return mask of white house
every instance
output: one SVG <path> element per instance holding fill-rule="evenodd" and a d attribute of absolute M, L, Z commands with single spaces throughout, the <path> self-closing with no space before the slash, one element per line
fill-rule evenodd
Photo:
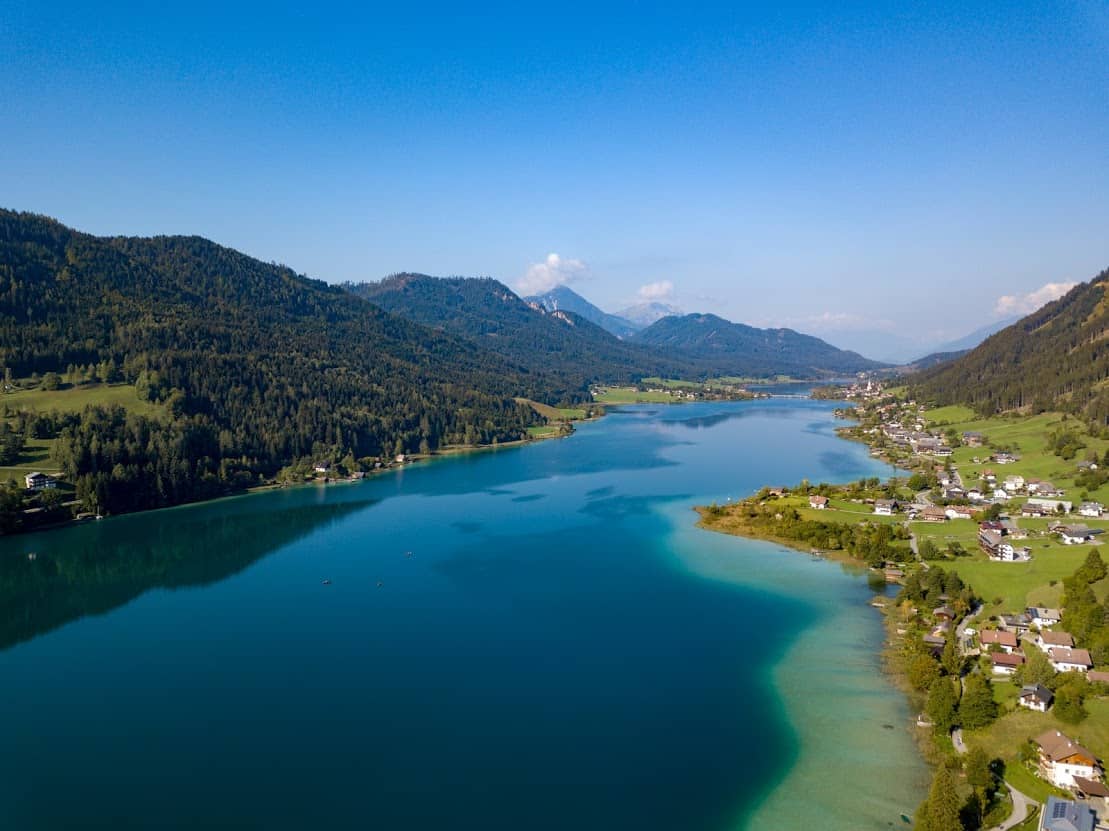
<path fill-rule="evenodd" d="M 1058 647 L 1048 649 L 1047 653 L 1050 661 L 1057 672 L 1065 672 L 1070 671 L 1087 672 L 1093 665 L 1088 651 L 1084 649 L 1071 649 Z"/>
<path fill-rule="evenodd" d="M 963 506 L 949 506 L 944 509 L 945 515 L 951 519 L 971 519 L 973 516 L 973 512 L 969 507 Z"/>
<path fill-rule="evenodd" d="M 1104 511 L 1104 508 L 1101 503 L 1095 502 L 1082 502 L 1078 510 L 1078 513 L 1083 516 L 1097 518 L 1101 516 Z"/>
<path fill-rule="evenodd" d="M 815 495 L 809 497 L 809 503 L 811 508 L 822 510 L 827 509 L 829 501 L 827 497 Z"/>
<path fill-rule="evenodd" d="M 892 516 L 897 508 L 897 504 L 895 500 L 880 499 L 875 501 L 873 513 L 876 515 L 888 516 Z"/>
<path fill-rule="evenodd" d="M 1027 547 L 1018 548 L 1007 542 L 1004 542 L 997 545 L 989 555 L 992 560 L 1003 562 L 1025 562 L 1031 560 L 1031 549 Z"/>
<path fill-rule="evenodd" d="M 1061 620 L 1061 612 L 1057 609 L 1042 607 L 1028 607 L 1025 612 L 1030 624 L 1040 628 L 1050 627 L 1058 624 Z"/>
<path fill-rule="evenodd" d="M 1039 507 L 1050 513 L 1055 513 L 1061 506 L 1063 513 L 1070 513 L 1074 504 L 1070 501 L 1055 498 L 1043 497 L 1033 497 L 1026 500 L 1026 505 Z"/>
<path fill-rule="evenodd" d="M 1008 475 L 1004 481 L 1004 486 L 1007 491 L 1014 492 L 1022 490 L 1025 486 L 1025 480 L 1023 476 L 1019 475 Z"/>
<path fill-rule="evenodd" d="M 1016 669 L 1025 663 L 1025 659 L 1023 655 L 1015 654 L 1002 653 L 991 653 L 990 657 L 992 665 L 992 670 L 994 674 L 1003 675 L 1012 675 Z"/>
<path fill-rule="evenodd" d="M 1039 751 L 1039 770 L 1041 777 L 1061 788 L 1069 788 L 1075 784 L 1074 779 L 1075 775 L 1088 779 L 1099 780 L 1104 773 L 1094 754 L 1058 731 L 1049 731 L 1034 739 Z"/>
<path fill-rule="evenodd" d="M 981 647 L 998 646 L 1003 653 L 1012 653 L 1018 646 L 1018 640 L 1015 633 L 1002 630 L 984 630 L 979 633 L 979 640 Z"/>
<path fill-rule="evenodd" d="M 34 491 L 38 491 L 46 489 L 51 489 L 56 487 L 56 480 L 52 477 L 46 474 L 39 472 L 34 472 L 25 475 L 25 484 L 26 488 Z"/>
<path fill-rule="evenodd" d="M 1069 633 L 1060 631 L 1042 630 L 1033 637 L 1033 643 L 1041 650 L 1047 653 L 1054 648 L 1065 648 L 1069 649 L 1074 647 L 1074 639 Z"/>
<path fill-rule="evenodd" d="M 1009 497 L 1009 493 L 1005 490 L 1001 488 L 993 489 L 992 498 L 996 500 L 1007 500 Z"/>
<path fill-rule="evenodd" d="M 1081 544 L 1087 542 L 1092 539 L 1092 534 L 1090 529 L 1084 525 L 1069 525 L 1061 527 L 1059 531 L 1061 540 L 1063 544 L 1070 545 Z"/>
<path fill-rule="evenodd" d="M 1020 706 L 1040 712 L 1046 712 L 1051 705 L 1054 697 L 1052 691 L 1039 684 L 1023 686 L 1018 698 L 1017 702 Z"/>

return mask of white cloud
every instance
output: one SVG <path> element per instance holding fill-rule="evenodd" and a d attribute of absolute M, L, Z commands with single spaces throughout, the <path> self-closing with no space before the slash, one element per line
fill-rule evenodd
<path fill-rule="evenodd" d="M 641 286 L 638 292 L 638 297 L 644 301 L 663 301 L 669 299 L 672 295 L 674 290 L 674 286 L 672 282 L 668 280 L 661 280 Z"/>
<path fill-rule="evenodd" d="M 560 285 L 568 284 L 582 278 L 588 271 L 588 266 L 581 260 L 561 257 L 558 253 L 549 253 L 543 262 L 532 264 L 528 269 L 524 277 L 517 282 L 517 288 L 522 296 L 542 294 Z"/>
<path fill-rule="evenodd" d="M 1051 282 L 1036 290 L 1024 295 L 1008 295 L 998 298 L 995 308 L 995 313 L 999 316 L 1026 315 L 1033 313 L 1046 304 L 1061 297 L 1077 285 L 1077 282 Z"/>

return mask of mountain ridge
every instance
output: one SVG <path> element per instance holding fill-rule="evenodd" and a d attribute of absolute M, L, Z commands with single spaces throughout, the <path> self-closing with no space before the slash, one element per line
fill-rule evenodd
<path fill-rule="evenodd" d="M 993 334 L 967 354 L 950 363 L 922 373 L 912 381 L 915 394 L 939 404 L 955 403 L 967 405 L 984 415 L 1010 411 L 1040 412 L 1057 409 L 1081 415 L 1100 428 L 1109 427 L 1109 390 L 1105 382 L 1109 375 L 1109 268 L 1017 322 Z"/>
<path fill-rule="evenodd" d="M 802 334 L 790 329 L 761 329 L 729 321 L 712 314 L 695 313 L 678 317 L 674 316 L 664 317 L 631 338 L 633 343 L 646 343 L 671 350 L 675 354 L 699 359 L 722 374 L 761 375 L 791 374 L 800 377 L 819 377 L 877 369 L 888 366 L 834 346 L 814 336 Z"/>

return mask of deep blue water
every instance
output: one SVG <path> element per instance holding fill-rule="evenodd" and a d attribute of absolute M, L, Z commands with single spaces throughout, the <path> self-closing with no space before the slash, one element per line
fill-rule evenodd
<path fill-rule="evenodd" d="M 801 633 L 818 627 L 828 611 L 783 576 L 805 558 L 785 554 L 780 565 L 743 575 L 762 545 L 697 531 L 690 505 L 744 495 L 767 483 L 850 479 L 887 472 L 859 446 L 837 440 L 828 402 L 771 400 L 620 409 L 563 440 L 424 463 L 362 483 L 293 489 L 129 517 L 0 541 L 0 828 L 243 828 L 722 829 L 736 827 L 797 763 L 803 745 L 773 683 L 773 670 Z M 821 603 L 862 604 L 866 583 L 829 563 L 806 564 L 821 570 Z M 706 576 L 682 563 L 706 554 L 734 559 L 729 579 Z M 876 623 L 865 637 L 881 642 Z"/>

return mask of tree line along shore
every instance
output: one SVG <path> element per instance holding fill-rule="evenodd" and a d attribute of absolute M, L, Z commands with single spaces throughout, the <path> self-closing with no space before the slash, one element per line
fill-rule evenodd
<path fill-rule="evenodd" d="M 905 390 L 876 391 L 836 414 L 846 420 L 839 435 L 867 443 L 873 452 L 907 472 L 885 481 L 870 478 L 839 485 L 804 481 L 791 486 L 767 486 L 745 500 L 699 507 L 700 525 L 709 530 L 767 540 L 811 554 L 864 566 L 875 585 L 899 585 L 896 597 L 875 597 L 887 626 L 886 663 L 918 714 L 913 729 L 935 773 L 928 797 L 915 816 L 915 827 L 927 831 L 971 831 L 1018 819 L 1026 796 L 1035 809 L 1013 828 L 1037 829 L 1042 806 L 1109 817 L 1103 762 L 1109 754 L 1109 579 L 1100 545 L 1109 530 L 1109 440 L 1093 433 L 1078 419 L 1058 412 L 981 418 L 965 407 L 928 408 L 906 398 Z"/>

